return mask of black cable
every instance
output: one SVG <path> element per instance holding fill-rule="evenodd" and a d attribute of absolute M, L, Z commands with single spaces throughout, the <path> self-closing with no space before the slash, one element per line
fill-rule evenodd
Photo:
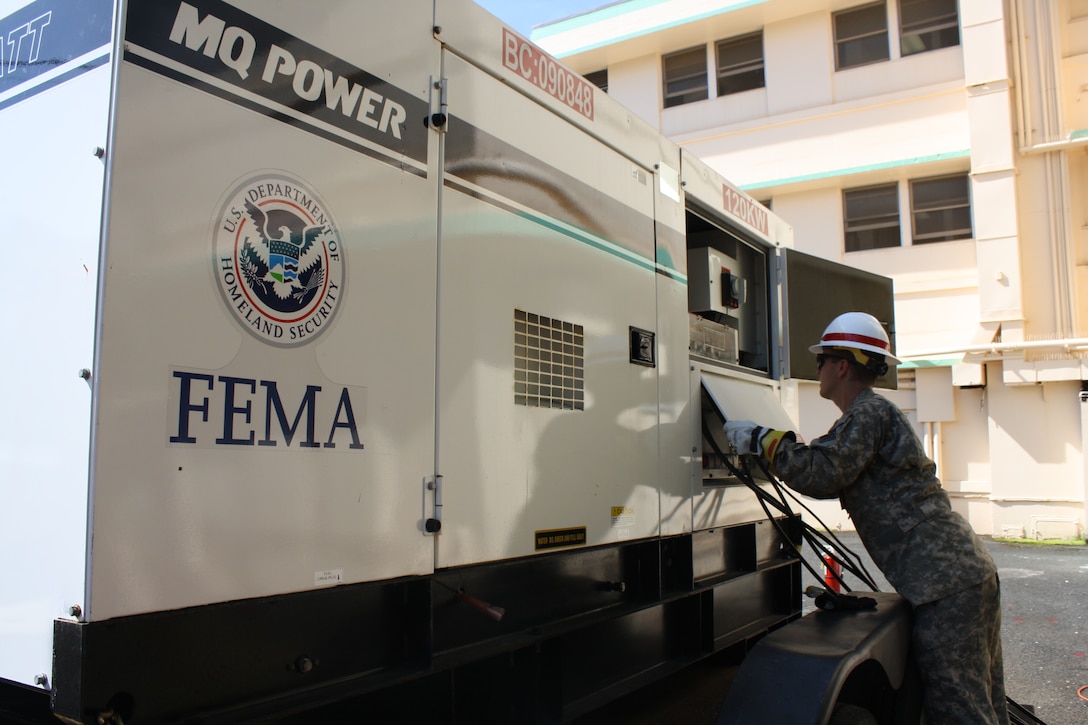
<path fill-rule="evenodd" d="M 742 471 L 733 465 L 717 444 L 705 420 L 701 423 L 704 437 L 732 474 L 755 493 L 768 518 L 774 522 L 781 535 L 787 540 L 791 540 L 777 523 L 768 508 L 768 503 L 787 516 L 796 516 L 786 500 L 786 490 L 782 484 L 769 470 L 762 460 L 762 456 L 757 456 L 757 462 L 770 485 L 778 495 L 777 499 L 760 487 L 748 470 Z M 815 529 L 801 518 L 802 539 L 815 549 L 824 549 L 843 570 L 854 575 L 875 592 L 879 589 L 859 558 L 828 530 L 826 534 Z M 790 491 L 790 496 L 822 526 L 827 530 L 827 525 Z M 847 592 L 852 591 L 841 574 L 830 568 L 830 573 Z M 818 582 L 823 579 L 798 552 L 799 560 Z"/>
<path fill-rule="evenodd" d="M 703 434 L 715 452 L 722 460 L 733 475 L 748 486 L 755 494 L 768 519 L 775 527 L 779 534 L 784 540 L 792 543 L 792 539 L 770 511 L 768 504 L 773 504 L 780 512 L 792 517 L 796 516 L 784 500 L 776 499 L 759 486 L 749 471 L 742 471 L 734 466 L 719 448 L 704 420 L 703 425 Z M 817 581 L 821 580 L 821 576 L 794 546 L 793 552 L 799 561 Z M 839 574 L 831 572 L 844 588 L 851 591 Z M 801 519 L 802 539 L 806 536 L 806 528 L 812 528 Z"/>
<path fill-rule="evenodd" d="M 857 557 L 835 537 L 833 546 L 828 540 L 826 535 L 802 520 L 803 535 L 808 544 L 815 549 L 824 549 L 832 559 L 838 563 L 843 570 L 853 574 L 875 591 L 876 587 L 868 573 L 861 567 L 856 566 L 854 560 L 843 559 L 841 552 L 849 552 L 856 560 Z M 755 459 L 766 479 L 787 508 L 789 508 L 786 498 L 788 490 L 769 469 L 760 455 L 756 455 Z M 833 578 L 848 592 L 853 591 L 840 573 L 831 568 L 829 570 Z M 826 524 L 810 509 L 790 493 L 789 496 L 799 503 L 826 530 Z M 742 459 L 747 463 L 749 456 Z"/>
<path fill-rule="evenodd" d="M 818 543 L 824 545 L 818 548 L 828 549 L 833 559 L 876 591 L 877 588 L 871 576 L 865 568 L 860 559 L 832 534 L 824 522 L 807 506 L 785 488 L 764 464 L 761 458 L 756 458 L 769 483 L 781 499 L 781 503 L 776 503 L 777 509 L 794 515 L 786 500 L 786 494 L 800 505 L 827 531 L 826 535 L 802 520 L 803 534 L 810 544 L 816 549 Z M 714 440 L 704 419 L 703 424 L 704 436 L 729 469 L 740 479 L 759 494 L 766 495 L 762 489 L 754 485 L 754 478 L 749 475 L 749 481 L 730 463 Z M 839 555 L 840 551 L 848 554 L 852 559 L 844 559 Z M 835 577 L 842 585 L 846 586 L 841 577 L 832 572 Z M 725 421 L 720 412 L 716 410 L 720 420 Z M 827 540 L 827 535 L 832 536 L 833 543 Z"/>
<path fill-rule="evenodd" d="M 825 547 L 832 550 L 832 554 L 839 553 L 846 557 L 850 558 L 853 568 L 865 575 L 858 577 L 874 591 L 878 591 L 875 581 L 862 560 L 861 557 L 844 545 L 838 537 L 792 490 L 786 488 L 784 493 L 817 521 L 823 529 L 813 529 L 814 533 L 820 538 Z"/>
<path fill-rule="evenodd" d="M 873 591 L 879 591 L 878 587 L 859 556 L 844 545 L 841 541 L 811 509 L 775 477 L 761 456 L 756 456 L 757 462 L 761 470 L 768 479 L 773 482 L 776 491 L 782 496 L 791 498 L 807 512 L 823 527 L 822 531 L 809 526 L 811 533 L 824 547 L 839 564 L 856 576 Z"/>

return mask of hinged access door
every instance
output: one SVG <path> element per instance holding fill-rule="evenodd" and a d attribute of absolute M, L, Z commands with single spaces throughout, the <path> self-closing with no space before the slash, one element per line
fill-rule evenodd
<path fill-rule="evenodd" d="M 446 133 L 440 264 L 439 406 L 439 471 L 443 476 L 443 522 L 438 544 L 438 566 L 445 567 L 610 542 L 652 534 L 658 529 L 656 315 L 653 204 L 653 174 L 547 108 L 452 53 L 444 55 L 444 72 L 449 84 L 449 127 Z M 501 27 L 495 26 L 495 49 L 502 47 Z"/>
<path fill-rule="evenodd" d="M 305 4 L 133 0 L 127 4 L 125 55 L 117 81 L 103 296 L 99 318 L 90 616 L 97 619 L 425 573 L 433 567 L 432 541 L 423 536 L 419 487 L 433 469 L 437 182 L 431 166 L 438 144 L 424 125 L 439 59 L 430 3 L 338 3 L 318 12 Z"/>
<path fill-rule="evenodd" d="M 780 250 L 783 295 L 785 358 L 784 377 L 818 380 L 815 358 L 807 349 L 819 340 L 828 323 L 841 313 L 851 311 L 867 312 L 880 321 L 889 335 L 893 353 L 896 349 L 895 334 L 893 279 L 789 249 Z M 896 374 L 894 367 L 877 381 L 877 387 L 894 389 L 898 386 Z"/>

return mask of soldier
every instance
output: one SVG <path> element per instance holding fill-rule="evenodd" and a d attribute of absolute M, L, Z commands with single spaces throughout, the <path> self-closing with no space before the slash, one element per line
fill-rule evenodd
<path fill-rule="evenodd" d="M 913 651 L 924 685 L 927 723 L 1009 724 L 1004 688 L 1000 630 L 1000 590 L 995 564 L 964 518 L 952 511 L 948 497 L 905 414 L 872 389 L 878 377 L 900 361 L 891 355 L 889 338 L 876 318 L 861 312 L 849 312 L 836 317 L 810 352 L 816 353 L 821 397 L 833 401 L 843 413 L 828 433 L 805 445 L 791 432 L 767 429 L 749 421 L 729 421 L 725 426 L 728 438 L 740 454 L 762 455 L 775 473 L 796 492 L 818 498 L 840 498 L 869 554 L 899 594 L 909 601 L 914 610 Z"/>

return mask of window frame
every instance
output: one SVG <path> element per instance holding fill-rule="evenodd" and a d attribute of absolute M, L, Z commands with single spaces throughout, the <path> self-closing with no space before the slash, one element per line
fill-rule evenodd
<path fill-rule="evenodd" d="M 902 247 L 902 219 L 899 192 L 899 181 L 875 184 L 847 189 L 842 189 L 843 235 L 843 248 L 846 253 L 851 253 L 882 249 Z M 850 218 L 850 195 L 862 192 L 872 192 L 881 190 L 889 190 L 895 203 L 895 212 Z M 850 239 L 858 239 L 858 235 L 867 232 L 885 230 L 895 228 L 895 243 L 862 246 L 856 243 L 852 245 Z"/>
<path fill-rule="evenodd" d="M 608 71 L 607 67 L 602 69 L 584 74 L 584 78 L 590 83 L 606 93 L 608 92 Z"/>
<path fill-rule="evenodd" d="M 876 0 L 876 1 L 857 6 L 832 13 L 832 30 L 834 50 L 835 68 L 838 71 L 891 60 L 890 32 L 887 5 L 887 0 Z M 853 14 L 858 14 L 872 10 L 877 7 L 881 8 L 883 24 L 882 29 L 844 37 L 840 37 L 839 30 L 839 23 L 841 19 Z M 874 57 L 861 61 L 844 64 L 843 59 L 843 49 L 848 44 L 855 44 L 855 48 L 861 43 L 880 36 L 884 37 L 883 50 L 883 57 Z"/>
<path fill-rule="evenodd" d="M 912 245 L 923 245 L 974 238 L 973 219 L 973 209 L 969 173 L 965 172 L 954 173 L 909 180 L 909 196 Z M 964 184 L 964 201 L 960 203 L 938 203 L 919 209 L 916 203 L 916 185 L 944 181 L 962 177 Z M 926 232 L 920 235 L 918 228 L 918 214 L 938 212 L 943 215 L 965 209 L 967 214 L 967 227 L 949 227 L 937 232 Z"/>
<path fill-rule="evenodd" d="M 765 74 L 765 59 L 762 29 L 754 32 L 719 40 L 714 44 L 717 91 L 718 97 L 766 87 Z M 758 44 L 758 55 L 742 59 L 723 66 L 722 57 L 723 48 L 733 47 L 738 48 L 748 44 L 755 39 Z M 738 88 L 726 90 L 728 84 L 722 79 L 738 79 L 743 79 Z M 758 76 L 758 81 L 754 84 L 747 77 L 754 79 Z"/>
<path fill-rule="evenodd" d="M 671 108 L 709 99 L 709 75 L 707 65 L 707 46 L 703 45 L 693 46 L 667 54 L 662 56 L 662 76 L 663 108 Z M 670 78 L 668 64 L 671 59 L 675 59 L 687 54 L 698 53 L 702 55 L 701 71 L 689 73 L 678 78 Z M 670 85 L 702 77 L 702 86 L 679 91 L 670 91 Z M 701 89 L 703 96 L 697 98 L 688 96 L 698 93 Z"/>
<path fill-rule="evenodd" d="M 959 0 L 898 0 L 897 5 L 899 29 L 900 50 L 901 58 L 916 54 L 960 45 L 959 14 Z M 904 6 L 936 2 L 951 2 L 953 12 L 914 22 L 908 31 L 904 18 Z M 920 39 L 920 47 L 908 48 L 908 42 L 912 39 Z M 955 30 L 954 43 L 949 39 L 949 35 L 943 31 Z M 932 36 L 930 40 L 936 42 L 931 47 L 923 37 L 927 35 Z"/>

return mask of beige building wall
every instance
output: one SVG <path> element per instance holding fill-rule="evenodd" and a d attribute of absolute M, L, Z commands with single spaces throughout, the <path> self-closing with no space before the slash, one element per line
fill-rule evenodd
<path fill-rule="evenodd" d="M 620 3 L 536 29 L 533 40 L 581 73 L 608 70 L 609 93 L 793 224 L 797 249 L 894 278 L 897 351 L 908 362 L 900 370 L 900 389 L 889 395 L 910 415 L 954 502 L 980 533 L 1046 537 L 1084 535 L 1088 470 L 1084 457 L 1088 403 L 1081 401 L 1082 380 L 1088 379 L 1088 73 L 1088 0 L 959 0 L 959 44 L 902 57 L 899 46 L 899 0 L 886 0 L 890 59 L 836 71 L 834 13 L 870 3 L 850 0 L 666 0 Z M 910 181 L 953 173 L 968 173 L 973 237 L 918 246 L 913 243 Z M 888 182 L 898 184 L 901 242 L 898 247 L 845 252 L 843 190 Z M 765 86 L 718 98 L 715 92 L 715 42 L 761 31 Z M 663 108 L 663 55 L 702 45 L 707 49 L 709 96 L 704 100 Z M 822 434 L 839 413 L 811 384 L 799 383 L 800 433 L 808 439 Z M 837 503 L 820 502 L 813 507 L 830 528 L 851 528 Z"/>

